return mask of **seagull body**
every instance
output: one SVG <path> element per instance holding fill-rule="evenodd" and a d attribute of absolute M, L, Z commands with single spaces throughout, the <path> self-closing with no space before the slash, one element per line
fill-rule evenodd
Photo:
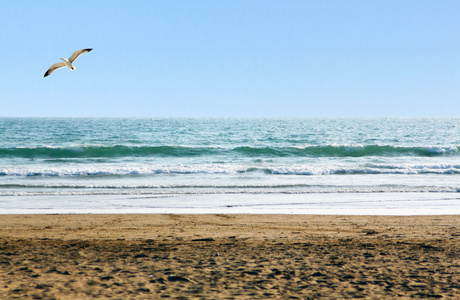
<path fill-rule="evenodd" d="M 49 76 L 51 73 L 58 69 L 63 68 L 67 66 L 68 67 L 73 71 L 77 68 L 71 64 L 81 55 L 91 51 L 93 49 L 91 48 L 87 48 L 89 49 L 84 49 L 75 51 L 68 59 L 64 58 L 61 58 L 62 62 L 53 64 L 47 71 L 44 76 L 45 77 Z"/>

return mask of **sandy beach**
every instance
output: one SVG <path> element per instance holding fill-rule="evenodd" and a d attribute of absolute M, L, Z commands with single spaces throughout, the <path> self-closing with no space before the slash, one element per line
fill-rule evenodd
<path fill-rule="evenodd" d="M 127 299 L 303 299 L 370 298 L 374 299 L 413 298 L 460 298 L 460 216 L 410 216 L 406 217 L 279 215 L 161 215 L 154 214 L 115 215 L 42 215 L 0 215 L 0 299 L 79 299 L 96 298 Z"/>

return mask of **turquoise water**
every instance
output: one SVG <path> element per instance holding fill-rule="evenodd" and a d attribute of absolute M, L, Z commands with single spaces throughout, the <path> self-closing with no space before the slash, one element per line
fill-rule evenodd
<path fill-rule="evenodd" d="M 432 193 L 457 198 L 460 191 L 460 118 L 342 118 L 288 119 L 86 119 L 31 118 L 0 118 L 0 209 L 27 209 L 38 205 L 44 209 L 51 209 L 64 203 L 82 208 L 96 202 L 99 208 L 113 207 L 109 202 L 116 198 L 121 207 L 175 207 L 178 196 L 187 208 L 201 207 L 204 198 L 210 207 L 232 207 L 233 203 L 223 203 L 221 199 L 231 199 L 230 195 L 239 195 L 238 205 L 258 195 L 294 195 L 300 202 L 303 195 L 321 195 L 380 194 L 378 195 Z M 281 196 L 275 203 L 282 204 Z"/>

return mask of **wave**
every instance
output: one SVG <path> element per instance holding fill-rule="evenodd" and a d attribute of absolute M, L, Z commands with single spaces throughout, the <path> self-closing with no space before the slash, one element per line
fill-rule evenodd
<path fill-rule="evenodd" d="M 354 157 L 377 156 L 417 156 L 424 157 L 460 155 L 459 152 L 460 146 L 412 146 L 376 145 L 335 145 L 296 147 L 292 146 L 284 147 L 264 147 L 242 146 L 231 148 L 205 147 L 175 146 L 134 146 L 116 145 L 114 146 L 80 146 L 58 147 L 48 146 L 0 148 L 0 158 L 26 158 L 33 159 L 37 158 L 48 159 L 91 158 L 141 157 L 189 157 L 198 156 L 237 155 L 247 157 Z"/>
<path fill-rule="evenodd" d="M 292 147 L 273 148 L 271 147 L 256 148 L 252 147 L 239 147 L 232 150 L 236 152 L 242 153 L 248 156 L 261 156 L 284 157 L 290 156 L 299 157 L 353 157 L 376 156 L 418 156 L 427 157 L 443 155 L 458 155 L 459 151 L 459 147 L 455 146 L 437 146 L 415 147 L 410 147 L 387 145 L 328 145 L 324 146 Z"/>
<path fill-rule="evenodd" d="M 309 165 L 290 165 L 264 166 L 225 164 L 200 164 L 164 166 L 160 165 L 138 164 L 130 166 L 118 166 L 103 164 L 94 164 L 90 165 L 83 165 L 63 166 L 55 165 L 51 166 L 41 165 L 36 166 L 32 165 L 26 166 L 10 166 L 0 168 L 0 176 L 55 176 L 60 177 L 77 176 L 146 176 L 169 175 L 185 175 L 192 174 L 204 175 L 229 174 L 233 175 L 240 174 L 260 173 L 265 176 L 274 175 L 295 175 L 302 176 L 347 175 L 386 174 L 404 174 L 408 175 L 419 174 L 453 175 L 460 174 L 460 165 L 454 164 L 374 164 L 352 165 L 325 165 L 321 166 Z"/>
<path fill-rule="evenodd" d="M 184 156 L 192 156 L 212 154 L 216 151 L 212 148 L 185 147 L 177 146 L 127 146 L 118 145 L 114 146 L 80 146 L 60 147 L 46 146 L 36 147 L 0 148 L 0 157 L 40 158 L 99 158 L 122 157 L 137 157 L 160 156 L 175 156 L 179 157 Z"/>
<path fill-rule="evenodd" d="M 11 188 L 0 185 L 0 196 L 85 196 L 89 195 L 106 196 L 120 195 L 131 196 L 136 196 L 147 195 L 153 198 L 160 197 L 167 197 L 181 195 L 199 195 L 242 194 L 315 194 L 340 193 L 341 194 L 356 193 L 460 193 L 460 188 L 455 186 L 416 186 L 394 185 L 370 186 L 334 186 L 284 185 L 278 186 L 274 185 L 266 186 L 247 186 L 243 185 L 239 186 L 179 186 L 114 186 L 92 185 L 85 186 L 55 185 L 51 186 L 47 185 L 15 185 Z"/>

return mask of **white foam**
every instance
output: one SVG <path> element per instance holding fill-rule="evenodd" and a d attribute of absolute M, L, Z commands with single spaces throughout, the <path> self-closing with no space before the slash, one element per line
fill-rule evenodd
<path fill-rule="evenodd" d="M 200 164 L 186 164 L 164 165 L 145 163 L 125 163 L 120 165 L 107 163 L 93 164 L 68 164 L 64 165 L 60 164 L 52 165 L 15 165 L 5 166 L 0 169 L 0 175 L 7 176 L 119 176 L 142 175 L 175 174 L 234 174 L 258 171 L 263 172 L 267 172 L 276 175 L 315 175 L 346 174 L 425 174 L 429 173 L 436 174 L 460 174 L 460 164 L 434 163 L 427 162 L 422 164 L 418 163 L 403 163 L 383 164 L 379 163 L 321 164 L 317 163 L 293 164 L 279 164 L 275 165 L 270 163 L 262 164 L 220 164 L 216 163 Z"/>

